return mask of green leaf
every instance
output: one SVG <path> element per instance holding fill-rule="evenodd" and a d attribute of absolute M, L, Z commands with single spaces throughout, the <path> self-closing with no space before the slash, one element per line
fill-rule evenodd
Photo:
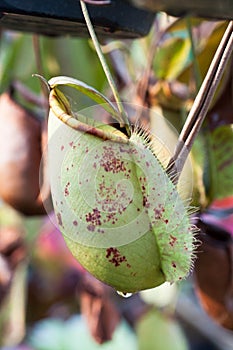
<path fill-rule="evenodd" d="M 95 51 L 91 48 L 88 40 L 84 39 L 78 39 L 70 37 L 59 37 L 55 39 L 54 38 L 42 37 L 44 42 L 46 38 L 46 47 L 48 47 L 57 61 L 61 68 L 60 73 L 51 75 L 50 76 L 61 74 L 68 76 L 78 77 L 79 80 L 86 81 L 90 85 L 95 86 L 98 90 L 102 91 L 106 83 L 106 78 Z M 50 64 L 53 64 L 54 58 L 52 58 Z M 51 49 L 51 45 L 53 45 L 52 52 Z M 46 64 L 49 62 L 45 60 Z"/>
<path fill-rule="evenodd" d="M 137 326 L 137 332 L 139 344 L 139 350 L 165 350 L 188 350 L 188 344 L 186 339 L 178 323 L 173 320 L 167 316 L 155 310 L 152 310 L 146 314 L 143 318 L 141 318 Z"/>
<path fill-rule="evenodd" d="M 98 350 L 102 349 L 107 350 L 115 350 L 119 349 L 126 350 L 133 350 L 137 349 L 137 340 L 135 335 L 129 326 L 124 321 L 120 322 L 117 328 L 115 329 L 112 340 L 100 345 L 101 344 L 96 343 L 92 337 L 85 321 L 80 315 L 70 317 L 66 322 L 58 319 L 45 319 L 37 323 L 29 334 L 28 339 L 28 344 L 36 350 L 74 350 L 72 349 Z"/>
<path fill-rule="evenodd" d="M 209 195 L 211 200 L 216 199 L 221 199 L 225 197 L 233 195 L 233 146 L 233 124 L 231 125 L 226 125 L 218 127 L 214 131 L 209 133 L 207 141 L 209 145 L 208 153 L 209 165 L 208 171 L 209 177 Z"/>
<path fill-rule="evenodd" d="M 0 91 L 1 93 L 8 87 L 11 82 L 13 78 L 14 72 L 15 67 L 18 61 L 18 56 L 22 49 L 23 36 L 21 35 L 16 35 L 16 36 L 12 38 L 8 38 L 8 39 L 3 36 L 1 43 L 0 50 L 0 83 L 1 81 L 0 87 Z"/>
<path fill-rule="evenodd" d="M 74 88 L 90 98 L 100 105 L 119 121 L 119 112 L 111 101 L 96 89 L 79 80 L 72 78 L 64 76 L 58 76 L 50 79 L 48 83 L 52 89 L 62 85 L 64 86 L 68 86 Z"/>
<path fill-rule="evenodd" d="M 182 72 L 186 65 L 189 57 L 191 44 L 188 38 L 183 39 L 181 38 L 170 38 L 165 41 L 162 47 L 159 48 L 154 60 L 153 65 L 154 71 L 157 78 L 163 79 L 172 80 L 176 79 L 178 75 Z"/>

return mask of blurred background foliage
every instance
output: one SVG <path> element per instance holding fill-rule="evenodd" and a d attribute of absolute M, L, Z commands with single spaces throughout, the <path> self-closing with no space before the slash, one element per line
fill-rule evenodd
<path fill-rule="evenodd" d="M 233 349 L 232 331 L 224 329 L 204 313 L 195 294 L 196 282 L 192 276 L 178 286 L 166 286 L 132 296 L 127 299 L 117 295 L 115 291 L 97 281 L 86 273 L 70 254 L 59 231 L 53 224 L 52 214 L 40 216 L 24 216 L 3 199 L 0 208 L 0 343 L 2 349 L 40 350 L 79 349 L 111 349 L 144 350 Z M 141 115 L 141 123 L 150 127 L 152 132 L 164 142 L 173 138 L 173 142 L 167 146 L 169 156 L 174 149 L 176 139 L 207 70 L 226 27 L 226 22 L 217 22 L 191 18 L 177 19 L 163 15 L 158 15 L 149 35 L 141 39 L 118 41 L 105 40 L 101 43 L 123 100 L 144 107 L 147 112 Z M 66 75 L 82 80 L 111 97 L 107 82 L 90 40 L 80 38 L 60 37 L 40 37 L 30 34 L 2 30 L 0 45 L 0 92 L 2 96 L 13 87 L 14 93 L 12 100 L 16 100 L 41 120 L 46 120 L 47 112 L 40 83 L 32 74 L 39 73 L 47 79 L 57 75 Z M 188 195 L 192 192 L 193 204 L 198 207 L 198 213 L 208 212 L 209 220 L 214 217 L 218 224 L 232 234 L 233 183 L 232 174 L 233 164 L 232 131 L 232 65 L 229 64 L 197 141 L 194 146 L 189 160 L 188 171 L 192 170 L 192 175 L 185 173 L 184 180 Z M 78 111 L 90 105 L 91 101 L 82 95 L 70 96 Z M 0 117 L 3 123 L 7 123 L 6 112 L 0 102 Z M 0 168 L 5 166 L 2 151 L 0 157 Z M 5 186 L 0 175 L 0 188 Z M 135 122 L 133 114 L 130 119 Z"/>

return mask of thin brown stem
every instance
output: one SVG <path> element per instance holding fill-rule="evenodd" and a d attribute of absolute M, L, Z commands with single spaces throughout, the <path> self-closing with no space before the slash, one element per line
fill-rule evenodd
<path fill-rule="evenodd" d="M 180 134 L 177 146 L 175 152 L 168 165 L 167 171 L 173 174 L 177 174 L 176 178 L 177 181 L 194 142 L 200 130 L 202 124 L 207 113 L 222 76 L 232 53 L 233 47 L 233 21 L 231 21 L 226 30 L 218 47 L 208 71 L 187 118 L 183 128 Z"/>
<path fill-rule="evenodd" d="M 179 19 L 175 19 L 171 21 L 173 22 L 167 23 L 166 27 L 161 30 L 156 20 L 154 24 L 152 36 L 152 40 L 148 51 L 148 57 L 145 68 L 142 75 L 142 79 L 138 82 L 137 90 L 138 96 L 141 102 L 141 106 L 142 107 L 138 106 L 137 111 L 136 118 L 135 116 L 136 123 L 138 123 L 140 119 L 143 110 L 146 105 L 146 98 L 149 84 L 150 80 L 152 66 L 155 55 L 159 47 L 159 44 L 165 34 L 173 27 L 175 23 L 176 23 L 181 20 Z"/>
<path fill-rule="evenodd" d="M 142 101 L 145 101 L 146 93 L 148 88 L 151 71 L 151 70 L 153 63 L 154 57 L 158 48 L 158 46 L 163 37 L 167 32 L 171 28 L 173 27 L 175 23 L 176 23 L 181 20 L 180 19 L 176 19 L 169 23 L 167 24 L 165 28 L 161 31 L 156 21 L 155 20 L 155 25 L 153 29 L 152 38 L 153 36 L 148 52 L 148 57 L 145 68 L 142 75 L 143 79 L 139 82 L 141 86 L 140 87 L 140 96 Z"/>

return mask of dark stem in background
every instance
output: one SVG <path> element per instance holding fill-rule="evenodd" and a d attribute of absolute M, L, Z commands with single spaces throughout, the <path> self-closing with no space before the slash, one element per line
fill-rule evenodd
<path fill-rule="evenodd" d="M 85 3 L 93 5 L 107 5 L 111 4 L 111 0 L 102 0 L 104 1 L 98 0 L 83 0 Z"/>
<path fill-rule="evenodd" d="M 36 63 L 37 68 L 38 72 L 39 75 L 44 76 L 44 72 L 42 60 L 42 56 L 41 52 L 39 36 L 37 35 L 33 35 L 32 39 L 33 41 L 33 45 Z M 43 106 L 45 107 L 46 115 L 47 117 L 48 115 L 49 110 L 48 95 L 48 90 L 44 83 L 41 81 L 40 81 L 43 98 L 44 101 Z"/>
<path fill-rule="evenodd" d="M 233 51 L 233 21 L 230 21 L 228 26 L 223 36 L 216 52 L 207 73 L 205 78 L 197 95 L 179 137 L 175 152 L 173 156 L 170 160 L 166 171 L 170 173 L 174 178 L 177 183 L 179 178 L 179 177 L 193 144 L 200 130 L 202 124 L 207 113 L 219 83 Z"/>

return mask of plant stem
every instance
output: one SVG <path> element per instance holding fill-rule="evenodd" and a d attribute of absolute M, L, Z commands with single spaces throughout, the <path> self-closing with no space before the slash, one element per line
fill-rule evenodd
<path fill-rule="evenodd" d="M 177 182 L 186 160 L 194 142 L 200 130 L 202 124 L 207 113 L 222 76 L 233 51 L 233 21 L 230 22 L 224 34 L 212 61 L 205 78 L 197 95 L 179 137 L 179 139 L 173 156 L 170 160 L 166 170 L 173 175 L 177 175 L 175 177 Z"/>
<path fill-rule="evenodd" d="M 105 74 L 112 91 L 120 114 L 119 118 L 119 122 L 121 126 L 122 127 L 126 126 L 129 135 L 130 135 L 129 124 L 128 118 L 125 111 L 123 106 L 115 83 L 103 54 L 92 24 L 90 18 L 85 2 L 86 1 L 80 0 L 80 3 L 81 7 L 86 23 L 89 32 L 94 45 L 98 56 Z"/>

